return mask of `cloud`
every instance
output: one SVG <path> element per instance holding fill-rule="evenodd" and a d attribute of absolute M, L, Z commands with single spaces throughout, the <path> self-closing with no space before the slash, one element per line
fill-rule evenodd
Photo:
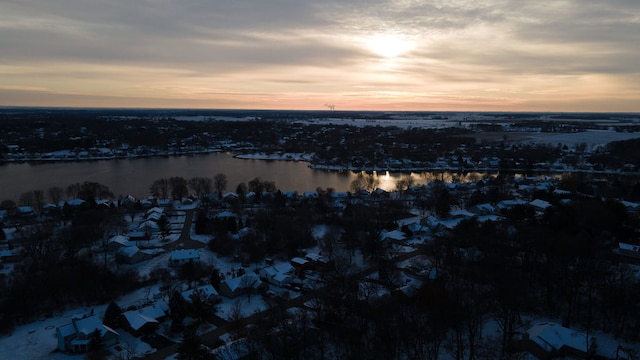
<path fill-rule="evenodd" d="M 138 99 L 198 96 L 223 90 L 238 97 L 256 91 L 278 97 L 299 105 L 295 94 L 347 94 L 362 88 L 400 91 L 414 100 L 398 101 L 400 105 L 415 106 L 429 93 L 456 93 L 473 101 L 476 92 L 488 87 L 496 89 L 520 89 L 522 102 L 533 94 L 578 84 L 585 97 L 595 77 L 611 90 L 636 94 L 640 85 L 628 81 L 640 72 L 636 61 L 640 56 L 640 4 L 635 0 L 541 2 L 508 0 L 365 0 L 312 2 L 307 0 L 214 0 L 143 0 L 137 1 L 107 0 L 4 0 L 0 13 L 0 80 L 16 89 L 42 88 L 52 92 L 118 98 L 122 95 Z M 383 47 L 393 45 L 394 38 L 405 40 L 407 45 L 386 53 Z M 272 106 L 278 102 L 258 97 Z M 506 94 L 495 94 L 495 99 L 500 99 Z M 362 91 L 362 97 L 373 95 Z"/>

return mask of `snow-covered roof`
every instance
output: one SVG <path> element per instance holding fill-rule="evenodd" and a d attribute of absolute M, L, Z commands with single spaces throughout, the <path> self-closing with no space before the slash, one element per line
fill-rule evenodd
<path fill-rule="evenodd" d="M 78 333 L 88 335 L 95 331 L 96 329 L 100 331 L 101 336 L 104 336 L 107 332 L 111 332 L 115 334 L 119 334 L 116 331 L 103 324 L 98 315 L 94 315 L 81 319 L 75 320 L 74 323 L 76 329 Z"/>
<path fill-rule="evenodd" d="M 142 223 L 138 226 L 138 229 L 142 229 L 149 228 L 156 230 L 160 229 L 159 228 L 159 226 L 155 221 L 149 220 Z"/>
<path fill-rule="evenodd" d="M 149 221 L 153 221 L 157 222 L 158 221 L 164 216 L 163 213 L 159 212 L 151 212 L 146 215 L 146 219 Z"/>
<path fill-rule="evenodd" d="M 304 265 L 308 263 L 308 261 L 303 258 L 297 257 L 295 257 L 290 260 L 291 262 L 292 263 L 300 265 Z"/>
<path fill-rule="evenodd" d="M 123 314 L 130 327 L 134 330 L 139 330 L 145 325 L 149 323 L 158 323 L 158 320 L 152 317 L 146 316 L 142 313 L 142 309 L 140 310 L 133 310 L 126 312 Z"/>
<path fill-rule="evenodd" d="M 73 324 L 69 324 L 62 326 L 57 329 L 61 337 L 65 338 L 69 336 L 74 335 L 77 333 L 76 329 Z"/>
<path fill-rule="evenodd" d="M 318 198 L 319 196 L 318 192 L 316 191 L 307 191 L 303 193 L 303 197 L 306 198 Z"/>
<path fill-rule="evenodd" d="M 515 200 L 504 200 L 497 204 L 497 207 L 502 209 L 507 208 L 509 208 L 520 205 L 526 205 L 527 203 L 526 201 L 522 200 L 517 200 L 513 199 Z"/>
<path fill-rule="evenodd" d="M 118 254 L 125 257 L 130 258 L 131 258 L 137 254 L 140 250 L 137 246 L 125 246 L 119 249 L 118 250 Z"/>
<path fill-rule="evenodd" d="M 383 232 L 381 235 L 381 240 L 385 240 L 388 239 L 400 241 L 405 239 L 405 233 L 399 230 L 393 230 L 395 231 Z"/>
<path fill-rule="evenodd" d="M 552 206 L 550 203 L 544 200 L 538 199 L 533 199 L 529 204 L 537 208 L 542 209 L 546 209 Z"/>
<path fill-rule="evenodd" d="M 418 223 L 420 223 L 421 219 L 421 217 L 417 216 L 413 217 L 411 217 L 397 220 L 396 222 L 400 228 L 401 227 L 407 225 Z"/>
<path fill-rule="evenodd" d="M 495 207 L 488 203 L 485 203 L 481 204 L 475 205 L 475 208 L 480 211 L 490 212 L 494 212 L 495 211 Z"/>
<path fill-rule="evenodd" d="M 527 332 L 530 339 L 548 352 L 555 350 L 559 350 L 564 346 L 565 346 L 587 353 L 587 339 L 585 334 L 562 326 L 556 323 L 550 322 L 544 322 L 533 326 Z"/>
<path fill-rule="evenodd" d="M 293 267 L 290 263 L 286 262 L 272 266 L 279 272 L 284 273 L 291 273 L 294 271 Z"/>
<path fill-rule="evenodd" d="M 116 242 L 114 243 L 118 243 L 124 246 L 135 246 L 135 242 L 131 242 L 129 239 L 129 237 L 122 235 L 116 235 L 109 239 L 109 243 Z"/>
<path fill-rule="evenodd" d="M 629 244 L 620 242 L 619 244 L 619 248 L 623 250 L 632 251 L 636 252 L 640 251 L 640 246 L 636 245 Z"/>
<path fill-rule="evenodd" d="M 236 218 L 237 216 L 236 214 L 229 211 L 224 211 L 215 215 L 216 218 Z"/>
<path fill-rule="evenodd" d="M 146 213 L 147 216 L 152 214 L 155 213 L 163 214 L 164 212 L 164 208 L 156 207 L 152 207 L 154 208 L 149 209 Z"/>
<path fill-rule="evenodd" d="M 502 217 L 497 215 L 483 215 L 477 217 L 478 222 L 483 223 L 489 221 L 495 222 L 499 222 L 505 219 L 505 218 Z"/>
<path fill-rule="evenodd" d="M 198 251 L 191 249 L 187 249 L 183 250 L 175 250 L 171 252 L 171 261 L 176 261 L 194 259 L 199 259 L 200 255 Z"/>
<path fill-rule="evenodd" d="M 201 292 L 204 297 L 207 298 L 214 296 L 218 296 L 218 293 L 212 285 L 208 284 L 207 284 L 194 289 L 192 289 L 182 292 L 181 295 L 185 300 L 190 302 L 192 294 L 197 291 Z"/>
<path fill-rule="evenodd" d="M 626 207 L 626 208 L 634 210 L 638 209 L 640 206 L 640 204 L 632 202 L 626 201 L 620 201 L 620 203 Z"/>
<path fill-rule="evenodd" d="M 470 218 L 475 216 L 477 215 L 464 209 L 460 209 L 458 210 L 454 210 L 449 213 L 450 217 L 455 218 L 461 218 L 459 217 L 466 218 Z"/>
<path fill-rule="evenodd" d="M 284 273 L 276 273 L 272 278 L 272 280 L 278 283 L 284 283 L 288 281 L 291 281 L 292 277 L 291 275 Z"/>
<path fill-rule="evenodd" d="M 238 289 L 245 287 L 251 287 L 258 288 L 262 283 L 262 282 L 255 273 L 249 273 L 235 278 L 224 280 L 229 289 L 234 292 Z"/>
<path fill-rule="evenodd" d="M 86 203 L 86 201 L 81 199 L 76 198 L 74 199 L 68 200 L 67 203 L 70 206 L 80 206 Z"/>
<path fill-rule="evenodd" d="M 30 206 L 20 206 L 19 208 L 18 206 L 18 211 L 22 214 L 29 214 L 34 212 L 34 209 Z"/>
<path fill-rule="evenodd" d="M 385 194 L 388 192 L 385 190 L 380 188 L 376 188 L 373 192 L 374 194 L 379 195 Z"/>

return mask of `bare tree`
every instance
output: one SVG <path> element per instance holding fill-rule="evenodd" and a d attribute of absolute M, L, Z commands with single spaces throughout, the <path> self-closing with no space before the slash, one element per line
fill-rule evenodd
<path fill-rule="evenodd" d="M 366 190 L 370 192 L 374 191 L 378 187 L 380 182 L 379 179 L 372 174 L 368 174 L 360 173 L 357 178 L 352 181 L 350 185 L 350 190 L 353 192 L 357 192 L 361 190 Z"/>
<path fill-rule="evenodd" d="M 68 198 L 77 198 L 80 191 L 81 186 L 80 183 L 76 183 L 68 186 L 67 186 L 66 190 L 66 194 Z"/>
<path fill-rule="evenodd" d="M 157 198 L 166 199 L 169 195 L 169 189 L 170 187 L 168 179 L 164 178 L 162 178 L 154 181 L 150 187 L 150 191 L 151 195 Z"/>
<path fill-rule="evenodd" d="M 31 193 L 33 193 L 34 202 L 34 206 L 39 214 L 42 210 L 44 203 L 44 192 L 41 190 L 35 190 Z"/>
<path fill-rule="evenodd" d="M 222 200 L 222 194 L 225 190 L 228 184 L 227 176 L 225 174 L 219 173 L 218 174 L 214 176 L 213 180 L 215 189 L 218 194 L 218 198 Z"/>
<path fill-rule="evenodd" d="M 25 206 L 33 206 L 35 201 L 32 190 L 21 194 L 19 200 L 20 205 Z"/>
<path fill-rule="evenodd" d="M 403 175 L 396 183 L 396 189 L 399 191 L 405 191 L 407 190 L 414 185 L 415 181 L 413 177 L 410 175 Z"/>
<path fill-rule="evenodd" d="M 208 178 L 204 177 L 193 177 L 188 182 L 188 186 L 191 188 L 198 198 L 205 194 L 211 193 L 212 185 L 212 180 Z"/>
<path fill-rule="evenodd" d="M 188 194 L 187 180 L 182 177 L 172 177 L 167 180 L 171 188 L 171 194 L 173 198 L 178 200 L 187 195 Z"/>
<path fill-rule="evenodd" d="M 64 190 L 61 187 L 55 186 L 48 188 L 48 194 L 50 199 L 52 203 L 56 205 L 61 201 L 64 194 Z"/>

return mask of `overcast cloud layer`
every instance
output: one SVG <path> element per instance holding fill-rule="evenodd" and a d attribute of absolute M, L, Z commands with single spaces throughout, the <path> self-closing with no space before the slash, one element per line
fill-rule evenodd
<path fill-rule="evenodd" d="M 164 107 L 322 109 L 326 103 L 335 104 L 337 109 L 423 110 L 586 111 L 640 111 L 640 0 L 493 1 L 473 0 L 422 1 L 412 0 L 358 0 L 352 1 L 264 0 L 1 0 L 0 13 L 0 105 Z"/>

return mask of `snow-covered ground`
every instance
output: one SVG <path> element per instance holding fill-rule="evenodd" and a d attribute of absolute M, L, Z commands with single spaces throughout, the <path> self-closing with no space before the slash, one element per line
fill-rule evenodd
<path fill-rule="evenodd" d="M 640 138 L 640 132 L 619 132 L 612 130 L 586 130 L 586 131 L 574 133 L 560 133 L 554 134 L 544 133 L 528 134 L 530 137 L 532 142 L 542 144 L 564 144 L 570 147 L 574 146 L 580 143 L 586 143 L 589 148 L 592 149 L 598 146 L 603 146 L 611 142 Z"/>

